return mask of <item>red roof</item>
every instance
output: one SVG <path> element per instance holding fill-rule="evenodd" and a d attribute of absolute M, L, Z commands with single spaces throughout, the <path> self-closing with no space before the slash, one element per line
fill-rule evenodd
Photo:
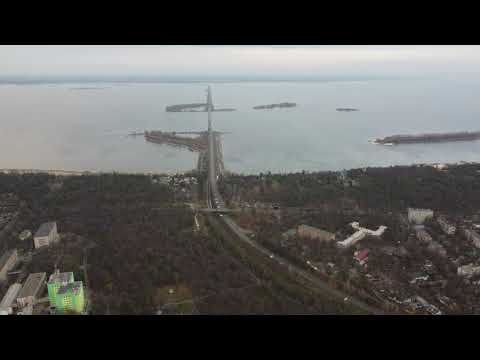
<path fill-rule="evenodd" d="M 361 261 L 367 258 L 369 254 L 369 249 L 361 249 L 363 250 L 356 251 L 354 254 L 355 259 L 358 259 L 356 260 Z"/>

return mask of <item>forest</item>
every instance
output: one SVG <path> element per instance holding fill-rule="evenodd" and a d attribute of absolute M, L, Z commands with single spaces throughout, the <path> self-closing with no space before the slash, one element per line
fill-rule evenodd
<path fill-rule="evenodd" d="M 334 313 L 348 310 L 301 293 L 278 287 L 271 279 L 271 273 L 259 272 L 242 259 L 215 233 L 206 226 L 200 233 L 193 230 L 193 214 L 186 206 L 175 202 L 174 187 L 153 182 L 149 176 L 108 174 L 61 177 L 39 174 L 25 175 L 0 175 L 0 191 L 17 193 L 23 203 L 19 232 L 24 226 L 34 230 L 44 221 L 56 221 L 62 239 L 59 244 L 35 251 L 28 272 L 46 272 L 49 276 L 57 266 L 61 271 L 73 271 L 77 280 L 88 281 L 88 294 L 92 304 L 91 314 L 154 314 L 161 309 L 162 313 L 225 314 L 257 314 Z M 12 237 L 14 246 L 20 244 Z"/>

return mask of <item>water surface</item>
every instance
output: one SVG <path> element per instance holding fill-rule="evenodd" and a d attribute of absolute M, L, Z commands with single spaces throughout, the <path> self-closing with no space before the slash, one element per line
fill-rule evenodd
<path fill-rule="evenodd" d="M 224 157 L 227 169 L 244 173 L 331 170 L 359 167 L 438 162 L 480 161 L 480 141 L 433 144 L 417 144 L 388 147 L 369 144 L 368 139 L 396 134 L 480 130 L 478 95 L 480 83 L 464 81 L 449 82 L 439 80 L 380 80 L 360 82 L 248 82 L 211 84 L 215 106 L 237 108 L 236 112 L 219 112 L 213 114 L 214 127 L 218 130 L 233 132 L 223 137 Z M 191 152 L 145 142 L 141 137 L 125 137 L 129 132 L 147 130 L 204 130 L 207 126 L 206 113 L 165 113 L 165 107 L 172 104 L 200 102 L 204 100 L 206 83 L 173 83 L 131 84 L 68 84 L 0 85 L 0 168 L 22 168 L 106 171 L 184 171 L 196 167 L 197 154 Z M 253 105 L 287 102 L 297 102 L 298 108 L 266 110 L 252 110 Z M 337 107 L 351 107 L 361 109 L 356 112 L 337 112 Z"/>

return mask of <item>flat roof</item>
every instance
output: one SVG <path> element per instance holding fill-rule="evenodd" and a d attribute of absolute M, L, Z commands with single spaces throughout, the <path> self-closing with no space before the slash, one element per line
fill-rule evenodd
<path fill-rule="evenodd" d="M 46 272 L 41 272 L 43 273 L 31 273 L 27 278 L 24 284 L 17 297 L 18 298 L 22 298 L 30 296 L 36 296 L 38 291 L 46 277 Z"/>
<path fill-rule="evenodd" d="M 69 282 L 71 278 L 73 281 L 73 272 L 67 272 L 59 273 L 61 272 L 56 272 L 52 274 L 51 274 L 49 278 L 49 283 L 55 282 L 59 282 L 61 283 L 65 282 Z"/>
<path fill-rule="evenodd" d="M 9 249 L 11 250 L 7 250 L 0 258 L 0 269 L 2 269 L 13 254 L 14 253 L 18 250 L 14 249 Z"/>
<path fill-rule="evenodd" d="M 41 237 L 49 235 L 52 230 L 56 224 L 56 222 L 47 222 L 42 224 L 35 234 L 35 237 Z"/>
<path fill-rule="evenodd" d="M 18 283 L 15 283 L 10 286 L 5 295 L 0 303 L 0 308 L 4 309 L 10 307 L 13 302 L 16 298 L 22 286 L 22 285 Z"/>

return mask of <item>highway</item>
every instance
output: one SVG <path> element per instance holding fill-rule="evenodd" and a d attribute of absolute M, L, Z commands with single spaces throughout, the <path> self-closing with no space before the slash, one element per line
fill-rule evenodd
<path fill-rule="evenodd" d="M 285 259 L 278 256 L 248 237 L 228 215 L 219 213 L 218 218 L 222 224 L 226 226 L 238 239 L 246 243 L 270 259 L 280 265 L 285 267 L 285 270 L 307 281 L 329 296 L 336 299 L 340 302 L 346 302 L 370 314 L 384 314 L 379 310 L 374 308 L 344 292 L 334 289 L 322 280 Z M 211 111 L 213 108 L 210 86 L 207 90 L 208 128 L 208 162 L 207 187 L 207 207 L 213 209 L 220 208 L 224 209 L 225 205 L 217 187 L 217 152 L 215 148 L 215 136 L 212 130 L 212 122 Z"/>

